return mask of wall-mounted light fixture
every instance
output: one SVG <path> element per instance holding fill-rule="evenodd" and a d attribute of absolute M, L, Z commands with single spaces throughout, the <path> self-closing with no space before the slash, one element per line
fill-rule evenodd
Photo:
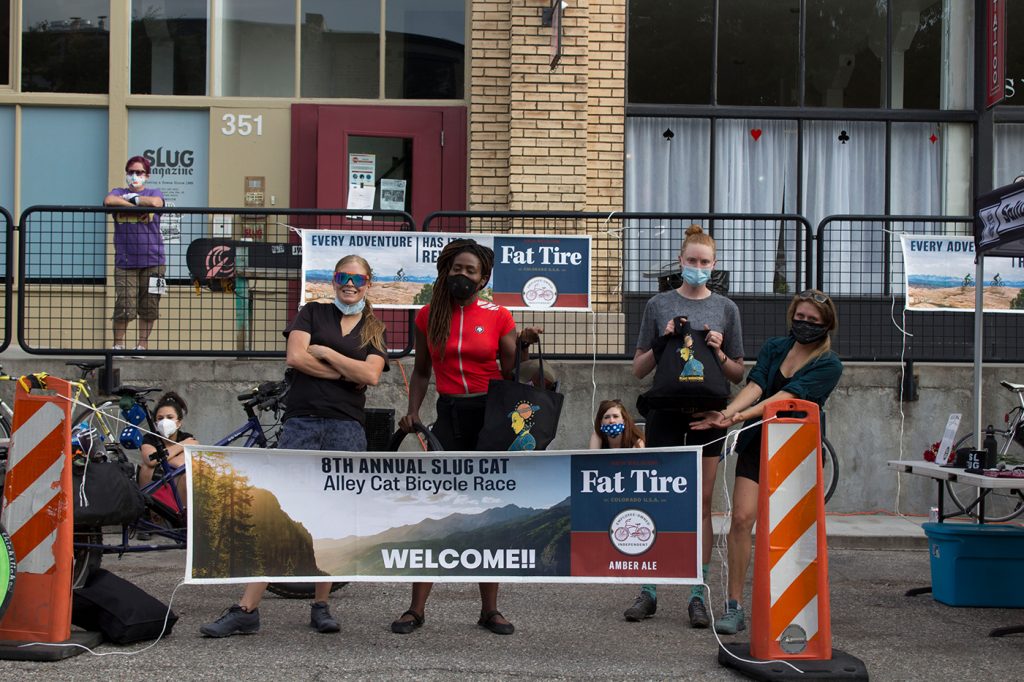
<path fill-rule="evenodd" d="M 566 0 L 552 0 L 551 6 L 542 10 L 542 26 L 547 27 L 551 27 L 550 56 L 550 68 L 555 68 L 559 62 L 561 55 L 562 19 L 564 11 L 568 8 L 569 4 Z"/>

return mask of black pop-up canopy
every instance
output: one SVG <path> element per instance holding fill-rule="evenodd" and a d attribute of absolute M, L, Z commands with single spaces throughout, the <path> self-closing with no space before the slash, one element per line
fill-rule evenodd
<path fill-rule="evenodd" d="M 980 448 L 982 435 L 982 375 L 983 359 L 982 355 L 983 317 L 984 256 L 1024 257 L 1024 182 L 1015 182 L 979 196 L 975 199 L 974 239 L 976 256 L 974 354 L 975 446 Z"/>

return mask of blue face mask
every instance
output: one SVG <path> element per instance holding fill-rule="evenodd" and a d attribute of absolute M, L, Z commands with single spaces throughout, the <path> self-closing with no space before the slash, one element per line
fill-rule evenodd
<path fill-rule="evenodd" d="M 684 266 L 682 270 L 682 275 L 683 279 L 686 283 L 696 287 L 704 284 L 710 279 L 711 273 L 711 269 L 703 269 L 690 266 Z"/>
<path fill-rule="evenodd" d="M 600 428 L 601 432 L 606 435 L 612 437 L 618 436 L 625 432 L 625 423 L 609 423 L 607 424 L 602 424 Z"/>
<path fill-rule="evenodd" d="M 336 307 L 340 310 L 343 315 L 354 315 L 362 312 L 365 306 L 365 299 L 361 299 L 357 302 L 352 304 L 346 304 L 335 298 L 333 302 Z"/>

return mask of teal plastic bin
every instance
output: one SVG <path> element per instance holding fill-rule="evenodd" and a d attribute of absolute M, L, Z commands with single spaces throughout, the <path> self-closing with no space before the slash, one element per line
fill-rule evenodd
<path fill-rule="evenodd" d="M 923 527 L 929 542 L 933 599 L 952 606 L 995 607 L 1024 607 L 1024 590 L 1020 589 L 1021 579 L 1024 575 L 1024 527 L 983 524 L 924 523 Z"/>

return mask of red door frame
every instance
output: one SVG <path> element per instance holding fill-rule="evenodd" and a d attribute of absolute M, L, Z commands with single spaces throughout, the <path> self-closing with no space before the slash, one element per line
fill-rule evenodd
<path fill-rule="evenodd" d="M 414 139 L 412 216 L 418 225 L 432 210 L 465 210 L 467 178 L 466 108 L 459 107 L 362 106 L 342 105 L 293 104 L 292 114 L 290 206 L 297 208 L 344 208 L 346 204 L 345 164 L 331 161 L 347 158 L 347 135 L 407 137 Z M 445 144 L 440 148 L 441 173 L 430 167 L 436 162 L 421 146 L 432 143 L 427 137 L 433 134 L 428 118 L 436 121 L 439 116 Z M 435 188 L 425 191 L 424 184 Z"/>

